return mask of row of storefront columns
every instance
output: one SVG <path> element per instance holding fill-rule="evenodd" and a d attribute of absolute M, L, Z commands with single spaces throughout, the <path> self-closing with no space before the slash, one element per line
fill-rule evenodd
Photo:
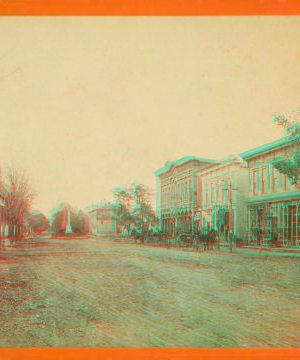
<path fill-rule="evenodd" d="M 183 213 L 176 214 L 178 215 L 172 214 L 162 215 L 162 231 L 169 234 L 170 235 L 174 235 L 175 230 L 192 231 L 194 230 L 194 217 L 191 217 L 191 211 Z"/>

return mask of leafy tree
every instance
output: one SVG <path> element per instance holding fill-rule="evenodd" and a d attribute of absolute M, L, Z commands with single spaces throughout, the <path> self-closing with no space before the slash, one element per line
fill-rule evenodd
<path fill-rule="evenodd" d="M 274 167 L 280 172 L 286 175 L 291 180 L 291 184 L 295 185 L 300 189 L 300 149 L 299 145 L 300 141 L 300 106 L 298 109 L 294 111 L 289 114 L 281 114 L 277 113 L 273 114 L 274 120 L 276 124 L 284 129 L 285 133 L 290 139 L 293 145 L 286 155 L 286 158 L 274 164 Z"/>
<path fill-rule="evenodd" d="M 121 185 L 113 190 L 114 201 L 116 208 L 116 214 L 120 223 L 124 226 L 127 222 L 131 222 L 133 221 L 132 212 L 132 194 L 130 188 L 124 185 Z"/>
<path fill-rule="evenodd" d="M 137 220 L 137 223 L 142 227 L 144 220 L 153 221 L 155 216 L 154 211 L 152 207 L 152 202 L 153 194 L 148 186 L 140 183 L 132 183 L 130 188 L 134 202 L 133 211 L 134 216 Z"/>
<path fill-rule="evenodd" d="M 135 182 L 128 186 L 124 185 L 120 186 L 113 190 L 114 199 L 116 208 L 116 213 L 121 224 L 124 225 L 129 223 L 138 227 L 142 227 L 145 219 L 148 222 L 155 220 L 155 213 L 152 206 L 152 202 L 154 194 L 151 191 L 149 187 L 143 184 Z"/>
<path fill-rule="evenodd" d="M 83 233 L 85 230 L 85 218 L 84 213 L 76 208 L 72 208 L 72 206 L 66 202 L 62 202 L 55 208 L 51 210 L 52 218 L 50 230 L 53 233 L 64 233 L 65 229 L 62 228 L 63 219 L 64 217 L 64 212 L 66 221 L 68 220 L 68 210 L 70 213 L 70 222 L 72 229 L 73 233 Z"/>
<path fill-rule="evenodd" d="M 38 211 L 34 211 L 29 213 L 27 219 L 29 227 L 35 232 L 39 232 L 47 230 L 49 227 L 49 223 L 47 217 L 42 213 Z"/>
<path fill-rule="evenodd" d="M 73 232 L 77 233 L 81 233 L 85 232 L 85 218 L 84 214 L 82 210 L 72 210 L 70 214 L 70 219 L 71 225 Z"/>

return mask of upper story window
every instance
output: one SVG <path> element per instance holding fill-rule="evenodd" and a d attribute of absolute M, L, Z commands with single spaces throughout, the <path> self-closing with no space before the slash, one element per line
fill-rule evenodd
<path fill-rule="evenodd" d="M 185 200 L 186 202 L 188 198 L 186 197 L 188 196 L 187 193 L 188 195 L 187 182 L 185 182 L 185 183 Z"/>
<path fill-rule="evenodd" d="M 205 183 L 201 183 L 201 201 L 200 199 L 201 205 L 205 204 L 206 200 L 206 185 Z"/>
<path fill-rule="evenodd" d="M 182 202 L 182 182 L 180 182 L 179 198 L 179 201 Z"/>
<path fill-rule="evenodd" d="M 282 179 L 284 190 L 287 190 L 287 175 L 283 174 L 282 175 Z"/>
<path fill-rule="evenodd" d="M 255 195 L 257 194 L 258 175 L 258 169 L 256 168 L 250 168 L 250 177 L 249 182 L 250 192 L 252 192 L 254 196 Z"/>
<path fill-rule="evenodd" d="M 211 186 L 212 185 L 208 184 L 206 193 L 206 201 L 208 204 L 211 200 Z"/>
<path fill-rule="evenodd" d="M 267 167 L 264 165 L 260 165 L 258 169 L 257 178 L 257 190 L 262 192 L 263 194 L 266 192 L 267 186 Z"/>
<path fill-rule="evenodd" d="M 191 180 L 189 180 L 189 202 L 192 202 L 193 191 L 192 193 L 193 188 L 192 190 Z"/>
<path fill-rule="evenodd" d="M 278 188 L 283 186 L 284 190 L 286 190 L 287 184 L 287 180 L 285 175 L 280 172 L 270 163 L 269 164 L 269 188 L 272 189 L 273 192 L 275 192 L 279 190 L 280 189 Z"/>
<path fill-rule="evenodd" d="M 273 168 L 273 177 L 272 188 L 273 192 L 274 192 L 278 190 L 279 180 L 279 175 L 280 175 L 279 171 L 275 168 Z"/>
<path fill-rule="evenodd" d="M 220 181 L 219 179 L 218 188 L 218 193 L 219 193 L 218 197 L 219 201 L 222 201 L 223 203 L 224 199 L 224 181 L 222 178 Z"/>
<path fill-rule="evenodd" d="M 268 180 L 267 167 L 265 164 L 262 169 L 262 192 L 265 193 L 267 188 Z"/>
<path fill-rule="evenodd" d="M 201 203 L 201 178 L 198 177 L 197 180 L 197 201 L 199 207 Z"/>
<path fill-rule="evenodd" d="M 258 173 L 258 169 L 256 168 L 254 169 L 253 170 L 253 194 L 256 195 L 257 193 L 257 183 Z"/>

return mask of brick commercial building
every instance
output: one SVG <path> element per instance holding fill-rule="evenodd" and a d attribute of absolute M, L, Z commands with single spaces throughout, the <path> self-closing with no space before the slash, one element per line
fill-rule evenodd
<path fill-rule="evenodd" d="M 287 137 L 236 155 L 230 155 L 219 161 L 192 157 L 186 157 L 174 162 L 167 162 L 163 168 L 154 172 L 157 178 L 157 214 L 160 221 L 160 228 L 171 235 L 180 229 L 191 231 L 198 229 L 205 230 L 212 228 L 219 230 L 221 238 L 226 238 L 231 229 L 236 238 L 240 238 L 243 242 L 269 244 L 275 239 L 285 245 L 300 245 L 300 191 L 288 180 L 287 176 L 282 174 L 273 167 L 275 163 L 287 157 L 289 150 L 296 146 L 296 140 Z"/>
<path fill-rule="evenodd" d="M 214 164 L 208 166 L 200 170 L 197 175 L 198 185 L 198 208 L 196 220 L 197 224 L 197 229 L 207 231 L 211 229 L 217 230 L 222 238 L 227 238 L 230 230 L 237 236 L 242 237 L 246 229 L 246 224 L 244 196 L 246 190 L 247 184 L 248 164 L 241 157 L 230 155 Z"/>
<path fill-rule="evenodd" d="M 157 178 L 156 197 L 156 211 L 159 221 L 159 225 L 162 230 L 170 235 L 174 235 L 174 232 L 179 229 L 192 231 L 194 223 L 192 219 L 197 207 L 197 172 L 203 167 L 215 162 L 215 160 L 207 159 L 203 159 L 191 156 L 188 156 L 174 162 L 168 161 L 165 163 L 164 167 L 154 172 Z"/>

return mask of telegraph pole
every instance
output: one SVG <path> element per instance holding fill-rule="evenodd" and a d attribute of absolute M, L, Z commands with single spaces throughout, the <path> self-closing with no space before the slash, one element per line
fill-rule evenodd
<path fill-rule="evenodd" d="M 4 211 L 5 203 L 5 199 L 0 193 L 0 202 L 1 210 L 0 227 L 0 243 L 2 247 L 2 234 L 3 236 L 2 231 L 3 233 L 2 224 Z"/>
<path fill-rule="evenodd" d="M 229 244 L 230 252 L 232 252 L 232 235 L 233 237 L 232 228 L 232 191 L 234 190 L 238 190 L 238 188 L 236 188 L 234 189 L 232 184 L 228 185 L 226 183 L 227 188 L 222 189 L 228 191 L 228 195 L 229 211 Z"/>

